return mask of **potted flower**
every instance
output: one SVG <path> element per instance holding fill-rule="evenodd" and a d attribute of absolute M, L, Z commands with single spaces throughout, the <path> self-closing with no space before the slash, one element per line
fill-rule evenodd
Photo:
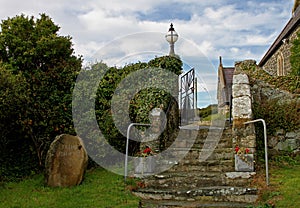
<path fill-rule="evenodd" d="M 138 154 L 134 161 L 135 175 L 138 176 L 151 175 L 155 170 L 155 158 L 153 157 L 153 153 L 152 149 L 148 146 L 146 146 L 145 149 L 138 153 Z"/>
<path fill-rule="evenodd" d="M 254 158 L 253 154 L 249 148 L 247 148 L 236 146 L 235 149 L 235 171 L 248 172 L 253 172 L 254 170 Z"/>

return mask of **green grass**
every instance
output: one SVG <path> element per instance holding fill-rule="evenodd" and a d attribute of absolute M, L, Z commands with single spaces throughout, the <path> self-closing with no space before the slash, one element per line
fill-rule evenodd
<path fill-rule="evenodd" d="M 68 207 L 77 208 L 134 208 L 138 207 L 139 199 L 131 194 L 126 188 L 124 184 L 124 177 L 120 176 L 99 168 L 86 172 L 85 179 L 81 185 L 69 188 L 51 188 L 44 185 L 44 178 L 42 175 L 38 175 L 20 182 L 12 182 L 0 184 L 0 208 L 31 208 L 35 207 L 44 208 L 70 208 Z"/>
<path fill-rule="evenodd" d="M 206 116 L 208 117 L 202 118 L 202 121 L 208 121 L 219 120 L 223 120 L 229 117 L 228 115 L 215 114 L 211 114 L 211 115 Z"/>
<path fill-rule="evenodd" d="M 136 181 L 132 179 L 128 179 L 127 187 L 124 184 L 124 178 L 120 176 L 99 168 L 98 169 L 90 170 L 85 174 L 85 179 L 81 185 L 69 188 L 51 188 L 44 185 L 44 177 L 41 175 L 37 175 L 19 182 L 0 183 L 0 208 L 51 208 L 67 208 L 71 207 L 82 208 L 137 208 L 139 203 L 139 199 L 133 196 L 127 188 L 136 186 Z M 281 160 L 279 167 L 279 162 L 270 165 L 270 186 L 263 188 L 260 202 L 261 206 L 255 206 L 258 208 L 265 208 L 274 206 L 277 208 L 291 208 L 300 207 L 300 163 L 292 164 L 287 164 Z M 260 183 L 265 185 L 265 178 L 261 175 Z"/>
<path fill-rule="evenodd" d="M 276 165 L 270 168 L 270 186 L 264 188 L 262 195 L 261 204 L 266 204 L 263 206 L 257 206 L 260 207 L 272 207 L 271 205 L 277 208 L 293 208 L 300 207 L 300 166 L 299 162 L 296 164 L 288 165 L 283 162 L 280 166 Z"/>
<path fill-rule="evenodd" d="M 278 187 L 277 196 L 274 196 L 280 199 L 276 202 L 276 207 L 289 208 L 291 208 L 300 207 L 300 165 L 295 165 L 297 166 L 282 168 L 280 169 L 275 171 L 274 178 L 273 180 L 275 184 Z"/>

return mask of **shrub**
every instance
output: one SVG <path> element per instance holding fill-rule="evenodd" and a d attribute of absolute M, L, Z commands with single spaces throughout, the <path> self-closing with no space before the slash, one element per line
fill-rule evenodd
<path fill-rule="evenodd" d="M 141 63 L 141 62 L 125 66 L 120 69 L 113 67 L 109 68 L 101 81 L 97 92 L 96 105 L 96 115 L 101 131 L 104 135 L 107 141 L 118 150 L 121 152 L 125 152 L 125 145 L 126 137 L 116 128 L 112 115 L 111 101 L 114 94 L 116 100 L 130 97 L 130 92 L 127 96 L 128 92 L 125 90 L 119 95 L 115 92 L 117 87 L 122 80 L 131 73 L 143 69 L 155 67 L 166 69 L 178 75 L 182 70 L 182 64 L 181 60 L 173 57 L 165 56 L 163 57 L 159 57 L 151 60 L 147 63 Z M 153 88 L 146 88 L 134 95 L 130 102 L 129 113 L 130 121 L 136 123 L 150 123 L 149 114 L 153 108 L 160 108 L 166 112 L 170 107 L 170 105 L 177 105 L 177 103 L 172 101 L 173 99 L 170 94 L 161 89 Z M 139 142 L 130 141 L 130 145 L 131 155 L 135 154 L 139 149 Z M 166 144 L 170 135 L 163 134 L 161 143 Z M 168 83 L 167 78 L 157 77 L 164 83 Z M 144 79 L 135 79 L 136 84 L 144 82 Z M 178 125 L 178 114 L 176 121 L 176 116 L 173 118 Z M 121 126 L 127 127 L 129 124 L 125 123 Z M 174 131 L 177 129 L 176 124 L 174 124 Z M 123 105 L 118 103 L 115 105 Z M 179 82 L 175 80 L 177 84 Z M 123 122 L 122 120 L 118 122 Z"/>

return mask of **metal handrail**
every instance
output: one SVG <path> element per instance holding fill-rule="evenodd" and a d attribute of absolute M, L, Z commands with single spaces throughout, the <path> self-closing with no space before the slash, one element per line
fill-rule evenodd
<path fill-rule="evenodd" d="M 124 179 L 125 183 L 126 181 L 128 169 L 128 153 L 130 132 L 131 127 L 136 126 L 151 126 L 151 124 L 136 123 L 132 123 L 128 126 L 127 130 L 126 147 L 125 162 Z M 171 104 L 174 102 L 172 98 L 171 99 L 169 103 L 168 107 L 166 111 L 166 116 L 162 122 L 163 127 L 165 124 L 166 126 L 166 122 L 168 118 L 167 119 L 170 110 L 171 108 Z"/>
<path fill-rule="evenodd" d="M 268 152 L 267 141 L 267 137 L 266 124 L 264 119 L 257 119 L 255 120 L 246 122 L 243 124 L 248 124 L 257 122 L 261 121 L 263 123 L 264 131 L 264 136 L 265 152 L 265 158 L 266 174 L 266 183 L 268 187 L 269 183 L 269 176 L 268 161 Z"/>

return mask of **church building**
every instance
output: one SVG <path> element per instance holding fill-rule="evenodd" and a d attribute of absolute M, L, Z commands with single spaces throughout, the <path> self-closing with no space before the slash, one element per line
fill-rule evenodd
<path fill-rule="evenodd" d="M 284 28 L 263 57 L 259 64 L 259 66 L 269 73 L 274 76 L 283 76 L 289 74 L 291 71 L 290 57 L 291 53 L 290 51 L 292 46 L 293 41 L 297 38 L 297 35 L 300 31 L 300 8 L 299 3 L 300 5 L 300 0 L 295 0 L 294 6 L 292 12 L 292 16 Z"/>

